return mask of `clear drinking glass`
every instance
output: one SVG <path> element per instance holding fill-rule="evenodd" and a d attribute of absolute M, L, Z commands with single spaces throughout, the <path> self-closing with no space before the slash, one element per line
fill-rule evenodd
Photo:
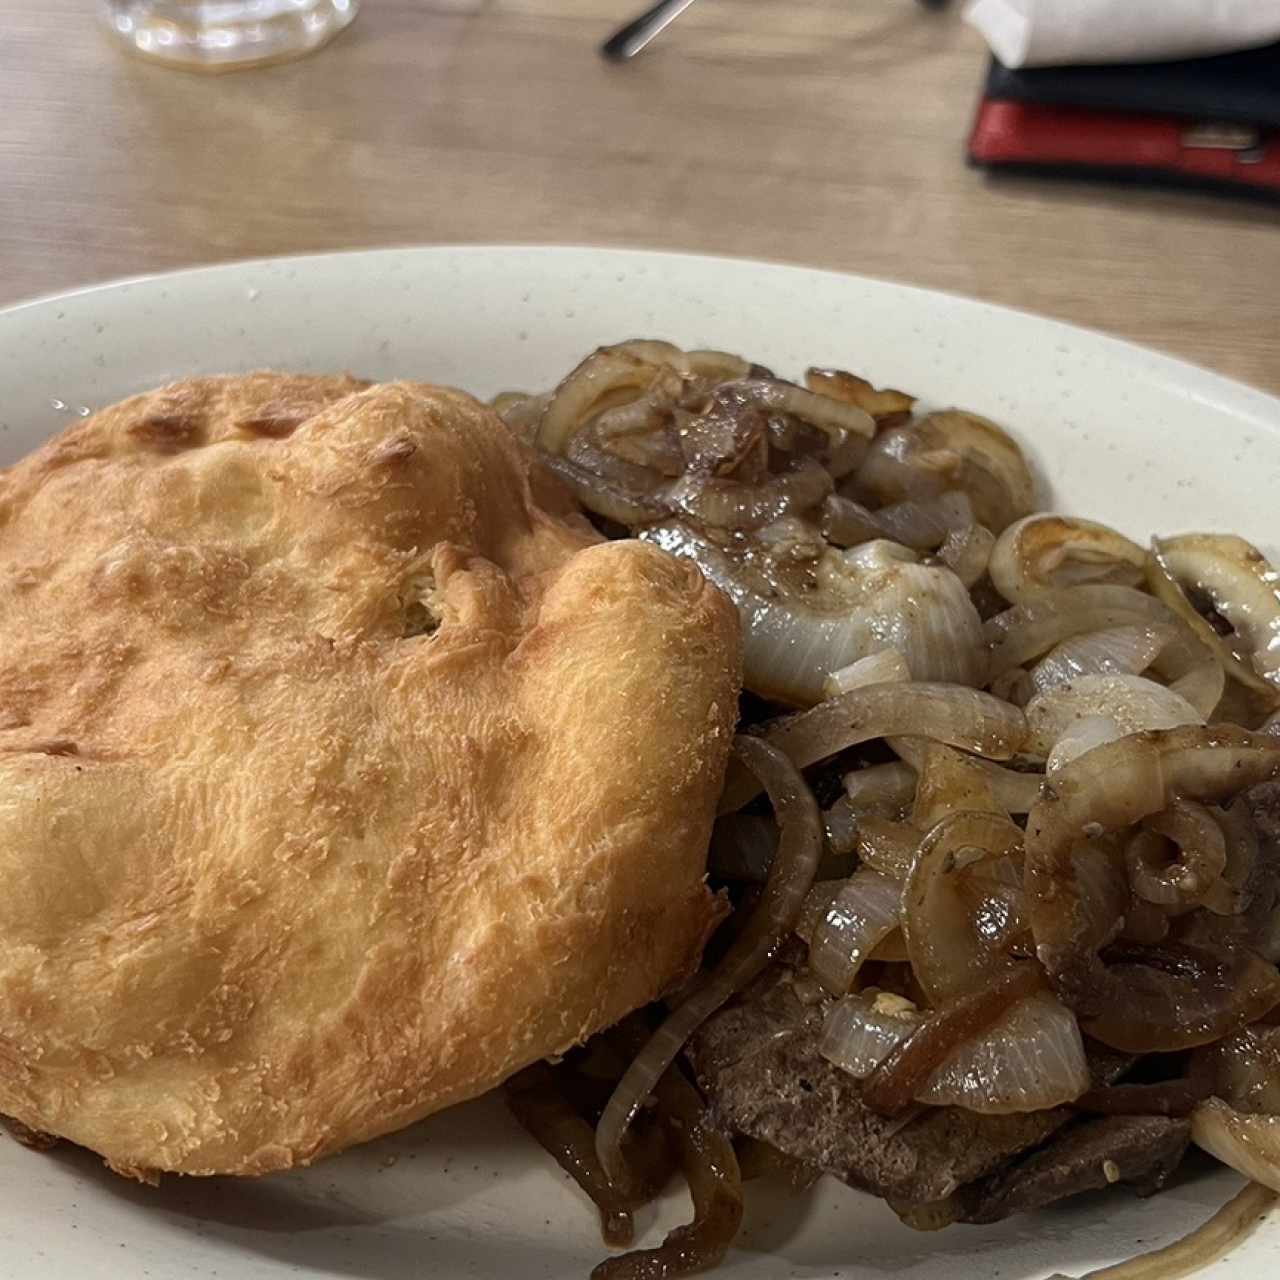
<path fill-rule="evenodd" d="M 299 57 L 323 45 L 354 19 L 360 0 L 100 0 L 100 8 L 109 31 L 134 52 L 169 64 L 195 70 L 222 71 Z"/>

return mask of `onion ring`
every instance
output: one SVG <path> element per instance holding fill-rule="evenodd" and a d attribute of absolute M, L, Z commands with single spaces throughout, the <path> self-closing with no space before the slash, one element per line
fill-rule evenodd
<path fill-rule="evenodd" d="M 937 1004 L 979 988 L 1010 961 L 1006 949 L 1012 933 L 1020 926 L 1020 890 L 1014 885 L 991 876 L 985 889 L 966 882 L 973 867 L 1020 855 L 1023 832 L 1007 818 L 991 812 L 955 811 L 932 827 L 921 843 L 902 894 L 902 928 L 914 974 L 931 1001 Z M 981 894 L 981 906 L 974 911 L 975 894 Z"/>
<path fill-rule="evenodd" d="M 752 915 L 721 960 L 689 998 L 667 1017 L 626 1071 L 606 1105 L 597 1129 L 596 1148 L 601 1164 L 612 1181 L 625 1187 L 628 1174 L 622 1142 L 630 1123 L 661 1076 L 673 1062 L 689 1035 L 710 1015 L 762 971 L 791 932 L 814 879 L 824 843 L 819 808 L 801 774 L 778 748 L 758 738 L 739 735 L 734 742 L 734 754 L 761 780 L 773 804 L 779 827 L 779 845 L 763 893 Z"/>
<path fill-rule="evenodd" d="M 1110 966 L 1086 944 L 1088 921 L 1071 851 L 1083 836 L 1129 826 L 1166 808 L 1178 796 L 1214 804 L 1280 774 L 1280 743 L 1225 726 L 1187 727 L 1139 733 L 1093 749 L 1067 765 L 1043 790 L 1029 817 L 1026 835 L 1026 889 L 1037 953 L 1061 999 L 1092 1023 L 1084 1029 L 1107 1045 L 1128 1052 L 1172 1051 L 1210 1042 L 1252 1021 L 1280 1002 L 1280 972 L 1244 950 L 1224 959 L 1199 955 L 1186 972 L 1166 972 L 1141 963 Z"/>

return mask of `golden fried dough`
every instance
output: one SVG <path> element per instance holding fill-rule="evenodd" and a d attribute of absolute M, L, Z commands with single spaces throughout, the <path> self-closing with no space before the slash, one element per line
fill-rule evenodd
<path fill-rule="evenodd" d="M 692 969 L 720 909 L 704 884 L 704 853 L 736 715 L 739 633 L 733 608 L 688 566 L 640 542 L 602 543 L 484 407 L 462 394 L 426 386 L 261 374 L 184 382 L 98 413 L 0 476 L 0 1112 L 97 1150 L 120 1172 L 259 1173 L 308 1162 L 482 1092 L 528 1062 L 563 1050 L 653 997 Z"/>

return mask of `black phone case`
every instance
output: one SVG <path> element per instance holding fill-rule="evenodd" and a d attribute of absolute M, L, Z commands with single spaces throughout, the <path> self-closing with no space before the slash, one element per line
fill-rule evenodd
<path fill-rule="evenodd" d="M 984 92 L 987 98 L 1052 106 L 1069 106 L 1104 111 L 1122 111 L 1266 128 L 1280 128 L 1280 43 L 1261 48 L 1206 58 L 1163 63 L 1056 67 L 1010 70 L 993 59 Z"/>

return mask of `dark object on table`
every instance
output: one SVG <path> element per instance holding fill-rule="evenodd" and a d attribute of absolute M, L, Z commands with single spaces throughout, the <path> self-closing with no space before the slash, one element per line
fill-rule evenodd
<path fill-rule="evenodd" d="M 693 0 L 659 0 L 656 4 L 625 24 L 601 45 L 600 51 L 605 58 L 614 61 L 625 61 L 636 55 L 688 8 Z"/>
<path fill-rule="evenodd" d="M 969 144 L 970 161 L 983 167 L 1142 181 L 1280 196 L 1280 44 L 1209 58 L 1159 64 L 1009 70 L 993 60 Z"/>

